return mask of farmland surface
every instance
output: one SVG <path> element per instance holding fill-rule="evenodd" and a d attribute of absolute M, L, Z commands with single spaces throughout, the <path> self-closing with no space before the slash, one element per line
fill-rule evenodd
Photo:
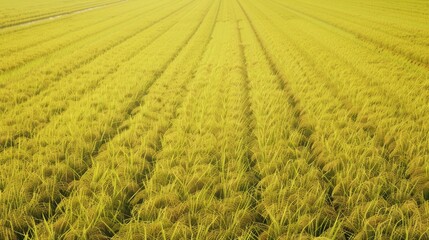
<path fill-rule="evenodd" d="M 357 239 L 429 239 L 429 2 L 424 0 L 343 0 L 73 0 L 1 0 L 0 5 L 0 240 L 29 239 L 100 240 L 109 239 Z"/>

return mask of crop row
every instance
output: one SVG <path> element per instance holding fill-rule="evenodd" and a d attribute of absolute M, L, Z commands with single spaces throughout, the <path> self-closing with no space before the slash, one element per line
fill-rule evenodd
<path fill-rule="evenodd" d="M 372 51 L 364 44 L 345 38 L 340 37 L 327 31 L 321 31 L 319 27 L 301 23 L 299 24 L 288 24 L 288 29 L 294 32 L 291 36 L 300 44 L 302 48 L 313 54 L 312 59 L 316 66 L 324 75 L 327 82 L 332 81 L 330 87 L 351 112 L 352 118 L 369 136 L 374 138 L 375 144 L 380 147 L 384 158 L 397 163 L 401 160 L 407 169 L 411 163 L 427 156 L 427 136 L 428 128 L 422 120 L 428 118 L 429 114 L 423 106 L 427 105 L 427 83 L 421 80 L 429 77 L 429 73 L 426 69 L 393 57 L 389 52 L 382 54 Z M 415 197 L 426 196 L 428 190 L 424 178 L 413 182 L 416 186 Z M 357 64 L 348 59 L 367 58 Z M 411 88 L 416 96 L 409 96 Z M 298 29 L 305 29 L 311 30 L 304 33 Z M 316 36 L 307 35 L 307 32 L 313 32 Z M 334 38 L 338 40 L 333 45 L 331 39 Z M 322 61 L 324 64 L 315 64 Z M 406 174 L 402 172 L 404 179 Z"/>
<path fill-rule="evenodd" d="M 157 6 L 154 2 L 149 1 L 144 4 L 131 7 L 127 4 L 122 4 L 115 7 L 101 9 L 96 11 L 92 11 L 76 15 L 47 22 L 43 24 L 41 23 L 30 26 L 12 30 L 0 30 L 1 37 L 0 56 L 5 56 L 55 39 L 62 37 L 69 37 L 78 32 L 102 23 L 106 21 L 113 20 L 121 17 L 125 12 L 128 13 L 128 19 L 132 19 L 136 17 L 136 12 L 139 12 L 143 10 L 149 10 L 152 8 Z M 34 34 L 35 31 L 43 31 L 44 34 Z M 165 4 L 165 2 L 160 2 L 160 4 Z"/>
<path fill-rule="evenodd" d="M 127 30 L 135 34 L 140 30 L 153 22 L 153 19 L 163 15 L 161 14 L 168 9 L 162 8 L 162 5 L 148 10 L 148 15 L 141 15 L 141 11 L 136 11 L 133 15 L 123 14 L 118 18 L 112 18 L 97 24 L 85 28 L 70 35 L 64 35 L 58 38 L 55 38 L 49 41 L 43 42 L 33 46 L 14 53 L 5 55 L 1 60 L 0 67 L 1 72 L 9 71 L 15 69 L 41 57 L 46 58 L 60 50 L 63 54 L 56 57 L 71 56 L 74 49 L 79 48 L 85 49 L 86 46 L 93 46 L 93 52 L 101 51 L 108 46 L 104 41 L 114 40 L 119 41 L 130 36 L 127 35 L 115 35 L 123 32 L 117 30 Z M 74 56 L 75 62 L 74 66 L 78 65 L 88 59 Z M 142 21 L 142 25 L 130 24 L 131 21 Z M 56 27 L 50 26 L 48 32 L 58 31 Z M 28 31 L 33 35 L 36 33 L 30 28 Z M 132 7 L 132 5 L 127 5 L 128 9 Z M 106 14 L 104 11 L 97 14 Z M 112 33 L 112 37 L 108 35 Z M 94 47 L 98 45 L 98 49 Z M 79 62 L 75 60 L 79 58 Z"/>
<path fill-rule="evenodd" d="M 108 76 L 112 74 L 122 67 L 150 44 L 175 25 L 175 24 L 186 12 L 186 8 L 178 12 L 169 13 L 164 19 L 156 22 L 145 28 L 139 33 L 129 38 L 124 42 L 113 47 L 99 56 L 90 63 L 85 65 L 61 79 L 50 84 L 46 76 L 40 80 L 46 85 L 44 90 L 31 97 L 31 101 L 27 101 L 21 104 L 16 106 L 9 111 L 3 114 L 3 120 L 1 124 L 0 131 L 2 136 L 1 141 L 3 148 L 10 146 L 14 146 L 19 139 L 24 140 L 33 136 L 56 116 L 66 110 L 70 103 L 77 102 L 81 97 L 90 92 L 95 88 L 100 87 Z M 13 154 L 13 149 L 9 149 L 9 154 Z M 31 91 L 30 86 L 27 86 L 26 90 Z M 82 77 L 87 80 L 82 82 Z M 39 82 L 39 88 L 43 87 Z M 88 53 L 82 50 L 81 53 Z M 112 61 L 113 57 L 117 61 Z"/>
<path fill-rule="evenodd" d="M 414 34 L 418 39 L 419 44 L 411 44 L 408 39 L 400 37 L 395 37 L 386 33 L 369 28 L 361 22 L 357 23 L 345 20 L 342 18 L 339 19 L 330 13 L 319 11 L 318 8 L 313 8 L 307 9 L 303 7 L 299 8 L 278 4 L 278 6 L 287 10 L 292 11 L 306 18 L 319 22 L 330 25 L 354 36 L 364 41 L 371 43 L 380 48 L 391 51 L 394 53 L 404 57 L 417 64 L 428 67 L 429 61 L 429 52 L 427 48 L 425 35 L 419 37 L 419 32 L 415 32 Z"/>
<path fill-rule="evenodd" d="M 96 59 L 98 56 L 133 37 L 139 34 L 141 35 L 144 30 L 165 18 L 175 12 L 159 11 L 166 14 L 160 19 L 158 14 L 153 13 L 143 17 L 138 17 L 138 14 L 134 16 L 144 24 L 140 26 L 129 27 L 129 20 L 134 20 L 127 18 L 122 23 L 115 27 L 107 25 L 106 30 L 99 35 L 99 31 L 92 32 L 92 36 L 85 40 L 61 50 L 52 56 L 45 56 L 39 59 L 36 64 L 27 64 L 21 69 L 10 74 L 2 74 L 1 78 L 2 82 L 1 95 L 1 102 L 0 109 L 4 112 L 16 105 L 26 101 L 46 88 L 52 83 L 60 80 L 74 71 Z M 52 59 L 48 65 L 45 58 Z M 77 47 L 81 51 L 74 51 Z M 123 34 L 125 30 L 128 34 Z"/>
<path fill-rule="evenodd" d="M 151 238 L 184 239 L 194 238 L 199 239 L 219 239 L 249 237 L 253 235 L 253 224 L 258 216 L 253 209 L 255 205 L 253 189 L 257 181 L 256 175 L 251 170 L 248 147 L 250 126 L 248 113 L 249 109 L 244 64 L 240 50 L 240 42 L 232 2 L 223 1 L 211 41 L 192 82 L 189 86 L 189 93 L 180 107 L 176 117 L 162 139 L 160 151 L 155 155 L 155 166 L 143 189 L 137 192 L 131 202 L 133 206 L 129 223 L 123 226 L 117 235 L 117 239 L 132 238 L 138 239 Z"/>
<path fill-rule="evenodd" d="M 425 28 L 424 21 L 424 17 L 420 15 L 414 10 L 413 14 L 408 15 L 407 11 L 400 12 L 402 18 L 398 18 L 398 12 L 391 13 L 388 8 L 384 8 L 382 13 L 372 8 L 372 11 L 368 11 L 368 5 L 354 6 L 347 2 L 344 7 L 336 4 L 325 4 L 321 5 L 316 2 L 308 3 L 309 2 L 300 4 L 300 9 L 307 9 L 310 11 L 314 11 L 316 7 L 318 12 L 319 11 L 333 16 L 339 20 L 336 21 L 340 21 L 350 22 L 361 25 L 376 31 L 385 33 L 395 38 L 402 38 L 411 42 L 414 44 L 425 45 L 424 39 L 428 37 L 427 33 L 421 30 Z"/>
<path fill-rule="evenodd" d="M 0 30 L 0 203 L 0 239 L 341 239 L 429 239 L 429 157 L 428 66 L 424 10 L 414 9 L 422 3 L 410 0 L 405 7 L 400 1 L 362 3 L 327 0 L 322 3 L 304 0 L 281 1 L 235 0 L 130 1 L 29 26 Z M 80 2 L 61 8 L 48 1 L 40 6 L 39 18 L 84 5 Z M 401 23 L 394 16 L 401 13 Z M 100 0 L 87 4 L 101 4 Z M 28 12 L 29 19 L 36 15 Z"/>
<path fill-rule="evenodd" d="M 66 4 L 56 5 L 53 0 L 49 5 L 39 4 L 36 2 L 32 4 L 24 3 L 21 6 L 19 2 L 14 4 L 3 3 L 7 9 L 7 11 L 4 10 L 0 12 L 1 16 L 0 24 L 0 28 L 10 27 L 35 21 L 54 17 L 67 14 L 71 14 L 75 12 L 84 11 L 89 9 L 102 7 L 108 5 L 119 2 L 112 0 L 96 0 L 91 2 L 85 1 L 73 1 L 73 4 Z"/>
<path fill-rule="evenodd" d="M 183 49 L 171 63 L 166 70 L 152 86 L 142 100 L 142 104 L 132 111 L 132 116 L 119 127 L 121 133 L 114 138 L 100 150 L 92 166 L 79 180 L 72 183 L 72 191 L 69 196 L 62 201 L 47 228 L 44 224 L 40 226 L 46 229 L 44 233 L 59 236 L 64 233 L 67 238 L 74 235 L 97 237 L 110 236 L 119 230 L 121 224 L 129 217 L 131 205 L 129 201 L 140 188 L 155 163 L 154 158 L 163 134 L 169 126 L 171 121 L 175 116 L 175 109 L 187 93 L 183 91 L 192 79 L 196 67 L 210 37 L 213 28 L 217 7 L 214 3 L 204 21 L 199 26 L 194 35 Z M 77 232 L 72 229 L 88 229 L 87 232 Z M 86 221 L 89 216 L 93 220 L 90 222 Z M 197 16 L 192 15 L 192 20 Z M 193 58 L 193 62 L 188 61 Z"/>
<path fill-rule="evenodd" d="M 371 23 L 379 24 L 387 26 L 389 28 L 398 28 L 408 31 L 413 30 L 418 26 L 424 26 L 425 16 L 427 13 L 428 6 L 422 2 L 416 1 L 405 2 L 401 1 L 387 2 L 382 1 L 376 2 L 367 2 L 363 4 L 358 2 L 348 1 L 343 2 L 340 4 L 334 3 L 334 1 L 325 2 L 323 6 L 316 2 L 310 4 L 320 6 L 326 9 L 333 9 L 335 13 L 343 12 L 344 13 L 346 12 L 353 16 L 351 18 L 359 18 L 361 17 L 365 20 L 371 20 Z"/>
<path fill-rule="evenodd" d="M 20 233 L 25 233 L 32 226 L 31 221 L 39 221 L 49 216 L 55 207 L 68 192 L 68 186 L 74 179 L 78 178 L 92 165 L 93 157 L 99 152 L 99 148 L 118 133 L 118 127 L 128 118 L 130 113 L 140 104 L 141 99 L 147 92 L 150 87 L 162 74 L 188 41 L 195 31 L 189 27 L 189 21 L 183 19 L 174 27 L 161 36 L 158 41 L 153 42 L 146 48 L 140 52 L 124 66 L 107 78 L 101 86 L 72 105 L 57 118 L 52 121 L 28 141 L 19 145 L 21 150 L 18 154 L 26 153 L 31 157 L 30 161 L 20 160 L 14 157 L 2 165 L 2 185 L 1 214 L 3 228 L 8 228 Z M 200 2 L 195 10 L 200 12 L 207 8 L 207 2 Z M 151 62 L 143 67 L 140 62 L 144 62 L 147 56 L 151 56 Z M 173 38 L 177 41 L 168 45 L 162 44 L 166 41 Z M 23 186 L 18 186 L 15 182 L 21 182 Z M 126 79 L 126 81 L 118 81 L 118 79 Z"/>
<path fill-rule="evenodd" d="M 354 79 L 356 72 L 347 72 L 351 68 L 342 64 L 330 55 L 323 55 L 323 49 L 316 49 L 318 40 L 309 38 L 293 25 L 295 21 L 290 21 L 290 24 L 274 24 L 286 22 L 281 17 L 277 18 L 271 13 L 269 22 L 263 13 L 268 11 L 267 6 L 259 5 L 250 9 L 249 18 L 253 20 L 256 30 L 260 36 L 264 36 L 262 41 L 275 68 L 286 79 L 293 79 L 289 85 L 292 92 L 298 93 L 295 97 L 301 109 L 300 124 L 307 125 L 311 129 L 309 139 L 315 164 L 323 171 L 328 187 L 328 201 L 338 213 L 339 221 L 343 226 L 341 231 L 336 234 L 340 236 L 353 236 L 363 238 L 384 236 L 398 238 L 406 233 L 417 238 L 429 233 L 425 231 L 425 212 L 427 208 L 425 179 L 427 168 L 419 158 L 425 158 L 425 152 L 418 152 L 419 159 L 408 159 L 404 162 L 386 159 L 383 154 L 385 147 L 389 148 L 393 140 L 384 134 L 381 145 L 377 142 L 379 138 L 373 136 L 365 127 L 372 128 L 377 126 L 361 126 L 365 122 L 357 120 L 373 112 L 356 111 L 355 105 L 363 102 L 353 102 L 348 96 L 352 95 L 353 87 L 346 88 L 347 81 L 351 81 L 351 86 L 362 79 Z M 410 182 L 405 173 L 412 165 L 417 165 L 412 172 L 418 175 Z M 414 206 L 416 214 L 408 214 L 404 212 L 409 205 Z M 380 105 L 380 100 L 371 104 L 367 102 L 367 105 Z M 367 91 L 368 97 L 377 95 Z M 399 140 L 400 136 L 394 135 L 390 137 Z M 360 101 L 368 99 L 360 95 Z M 377 117 L 377 111 L 373 117 Z"/>

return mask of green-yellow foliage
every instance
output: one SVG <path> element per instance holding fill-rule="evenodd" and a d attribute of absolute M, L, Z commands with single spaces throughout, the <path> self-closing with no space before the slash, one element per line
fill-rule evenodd
<path fill-rule="evenodd" d="M 0 239 L 319 239 L 429 239 L 429 86 L 428 5 L 418 0 L 362 2 L 357 1 L 311 0 L 178 0 L 141 0 L 15 1 L 7 0 L 0 3 Z"/>

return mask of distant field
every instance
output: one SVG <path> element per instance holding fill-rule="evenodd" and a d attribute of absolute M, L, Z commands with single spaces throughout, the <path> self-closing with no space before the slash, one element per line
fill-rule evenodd
<path fill-rule="evenodd" d="M 341 240 L 386 239 L 429 239 L 429 2 L 421 0 L 343 0 L 24 0 L 1 0 L 0 5 L 0 240 L 33 239 L 95 239 L 337 239 Z"/>

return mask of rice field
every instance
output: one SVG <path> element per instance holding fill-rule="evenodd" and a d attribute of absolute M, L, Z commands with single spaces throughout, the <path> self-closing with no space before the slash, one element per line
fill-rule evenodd
<path fill-rule="evenodd" d="M 41 240 L 200 239 L 317 239 L 362 240 L 366 239 L 429 240 L 429 2 L 422 0 L 379 0 L 369 1 L 347 0 L 155 0 L 2 0 L 0 4 L 0 240 L 37 239 Z"/>

